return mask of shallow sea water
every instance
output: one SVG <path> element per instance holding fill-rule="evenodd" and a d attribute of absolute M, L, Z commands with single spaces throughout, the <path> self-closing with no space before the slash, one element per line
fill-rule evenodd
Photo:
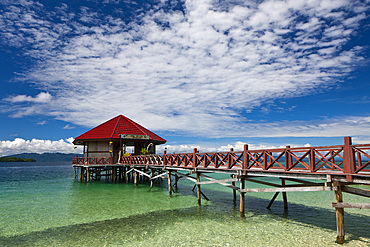
<path fill-rule="evenodd" d="M 239 201 L 233 202 L 232 190 L 218 185 L 202 185 L 202 191 L 210 198 L 209 202 L 202 200 L 202 206 L 198 208 L 196 194 L 192 191 L 193 183 L 184 179 L 179 181 L 178 192 L 169 198 L 166 181 L 150 191 L 148 183 L 140 184 L 136 187 L 131 183 L 119 182 L 95 181 L 88 183 L 75 180 L 72 166 L 68 162 L 55 164 L 35 163 L 1 163 L 0 168 L 0 246 L 339 246 L 335 243 L 336 231 L 335 210 L 330 206 L 334 199 L 334 192 L 296 192 L 288 193 L 289 210 L 284 213 L 282 199 L 280 194 L 270 210 L 265 209 L 274 193 L 250 193 L 246 195 L 246 216 L 243 220 L 239 216 Z M 346 246 L 370 246 L 370 210 L 345 209 L 345 218 Z M 369 203 L 368 199 L 344 193 L 344 202 L 365 202 Z M 260 185 L 247 183 L 247 187 L 260 187 Z"/>

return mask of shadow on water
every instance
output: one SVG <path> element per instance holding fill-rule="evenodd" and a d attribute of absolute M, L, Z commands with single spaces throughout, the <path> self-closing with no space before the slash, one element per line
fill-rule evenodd
<path fill-rule="evenodd" d="M 286 219 L 294 222 L 297 224 L 305 224 L 315 226 L 324 229 L 332 230 L 336 232 L 336 212 L 334 207 L 329 209 L 304 205 L 305 201 L 303 199 L 301 203 L 289 202 L 289 192 L 288 195 L 288 210 L 284 210 L 284 205 L 283 201 L 276 199 L 271 208 L 267 209 L 270 199 L 259 198 L 251 195 L 261 193 L 246 193 L 245 200 L 245 211 L 246 215 L 245 220 L 248 221 L 248 218 L 258 215 L 264 215 L 282 219 Z M 369 214 L 361 215 L 354 213 L 349 213 L 347 208 L 344 210 L 345 234 L 354 236 L 348 240 L 361 237 L 370 239 L 370 211 L 366 209 Z M 209 197 L 213 204 L 217 207 L 221 206 L 226 210 L 233 210 L 235 217 L 239 217 L 239 193 L 237 193 L 237 200 L 233 202 L 233 197 L 232 192 L 210 190 L 202 189 L 205 194 Z M 320 193 L 332 193 L 330 192 L 300 192 L 303 193 L 310 193 L 309 197 L 313 197 L 314 194 L 316 200 L 320 202 Z M 192 187 L 188 187 L 188 189 L 181 193 L 185 195 L 196 195 L 196 193 L 189 193 Z M 363 209 L 353 209 L 352 212 L 358 212 Z M 333 202 L 334 200 L 334 192 L 332 192 Z M 270 193 L 272 197 L 274 193 Z M 281 197 L 281 192 L 278 197 Z M 331 206 L 331 201 L 328 205 Z"/>
<path fill-rule="evenodd" d="M 185 219 L 196 222 L 202 220 L 213 219 L 221 224 L 224 220 L 235 220 L 239 212 L 236 212 L 233 219 L 229 216 L 220 216 L 218 212 L 211 207 L 218 205 L 211 205 L 213 206 L 195 207 L 184 209 L 170 210 L 153 212 L 141 215 L 130 216 L 125 218 L 117 219 L 53 228 L 42 231 L 11 237 L 0 237 L 0 242 L 1 246 L 90 246 L 113 245 L 125 246 L 133 242 L 137 242 L 144 241 L 161 232 L 165 227 L 170 227 L 181 219 Z M 308 224 L 335 231 L 335 216 L 333 217 L 334 212 L 322 209 L 307 207 L 297 204 L 290 204 L 290 210 L 287 214 L 283 212 L 266 211 L 265 214 L 269 215 L 276 218 L 282 217 L 295 221 L 295 224 Z M 363 225 L 365 218 L 354 215 L 347 214 L 346 221 L 349 222 L 345 233 L 353 235 L 349 241 L 354 240 L 359 240 L 359 237 L 370 238 L 368 227 Z M 253 205 L 265 204 L 268 201 L 249 197 L 248 199 L 250 206 L 246 207 L 247 213 L 247 217 L 242 221 L 247 222 L 258 214 L 264 213 Z M 296 209 L 302 210 L 311 212 L 303 216 L 293 214 Z M 350 226 L 361 226 L 355 231 Z M 276 207 L 283 207 L 282 203 L 278 202 Z M 328 219 L 317 221 L 317 217 Z M 333 234 L 333 242 L 335 237 Z M 115 242 L 119 239 L 119 243 Z"/>
<path fill-rule="evenodd" d="M 226 221 L 233 221 L 242 226 L 252 221 L 254 217 L 262 215 L 279 221 L 289 220 L 290 224 L 305 225 L 310 225 L 336 232 L 335 209 L 329 209 L 306 206 L 302 204 L 293 203 L 289 203 L 289 212 L 283 210 L 283 202 L 276 200 L 271 210 L 265 209 L 270 200 L 250 196 L 246 196 L 246 217 L 240 221 L 239 216 L 239 202 L 233 203 L 232 194 L 226 191 L 207 190 L 205 187 L 204 191 L 211 200 L 211 202 L 201 207 L 195 206 L 190 208 L 158 211 L 116 219 L 52 228 L 37 232 L 17 236 L 7 237 L 0 237 L 0 244 L 3 246 L 78 246 L 115 245 L 113 241 L 120 240 L 116 245 L 124 246 L 136 241 L 142 241 L 162 232 L 164 228 L 170 227 L 181 219 L 185 219 L 190 222 L 211 219 L 221 224 Z M 363 238 L 370 239 L 370 234 L 369 230 L 370 224 L 369 216 L 345 213 L 345 229 L 347 242 Z M 192 186 L 182 185 L 179 191 L 181 193 L 174 196 L 189 195 L 195 195 L 192 191 Z M 335 239 L 335 235 L 333 235 L 333 242 Z"/>
<path fill-rule="evenodd" d="M 326 208 L 305 205 L 305 199 L 299 201 L 303 203 L 295 203 L 289 201 L 289 196 L 292 193 L 288 193 L 288 210 L 284 210 L 284 202 L 280 200 L 275 201 L 271 209 L 267 209 L 267 205 L 270 203 L 270 199 L 259 198 L 251 195 L 262 193 L 246 193 L 245 200 L 245 210 L 246 216 L 244 220 L 246 222 L 253 217 L 262 215 L 272 217 L 278 220 L 289 220 L 290 224 L 305 225 L 309 225 L 328 230 L 334 231 L 333 240 L 336 236 L 336 210 L 330 206 L 334 199 L 334 192 L 297 192 L 304 196 L 306 195 L 315 201 L 321 201 L 320 193 L 327 193 L 324 197 L 326 201 L 329 193 L 333 200 L 325 204 L 331 208 Z M 344 217 L 346 240 L 347 243 L 353 240 L 360 240 L 360 238 L 365 238 L 369 240 L 366 242 L 370 247 L 370 210 L 366 209 L 366 215 L 356 214 L 356 211 L 360 213 L 361 209 L 345 209 Z M 239 193 L 237 193 L 237 200 L 233 201 L 232 189 L 228 191 L 212 190 L 208 190 L 205 186 L 201 189 L 210 199 L 214 205 L 213 208 L 223 208 L 224 213 L 228 210 L 232 210 L 235 217 L 239 217 Z M 182 186 L 181 193 L 185 195 L 191 195 L 196 196 L 195 192 L 192 193 L 192 186 Z M 269 193 L 272 197 L 274 193 Z M 207 210 L 206 206 L 203 210 Z M 278 198 L 281 197 L 281 192 Z"/>
<path fill-rule="evenodd" d="M 111 243 L 111 239 L 120 239 L 122 245 L 151 236 L 177 219 L 178 216 L 184 217 L 194 217 L 192 211 L 184 210 L 167 210 L 140 215 L 130 216 L 125 218 L 102 221 L 98 221 L 90 223 L 74 225 L 62 227 L 52 228 L 42 231 L 11 237 L 0 237 L 0 245 L 5 246 L 52 246 L 56 245 L 69 246 L 75 245 L 82 246 L 97 246 L 95 240 L 99 238 L 99 244 L 104 243 Z M 101 239 L 106 239 L 105 241 Z"/>

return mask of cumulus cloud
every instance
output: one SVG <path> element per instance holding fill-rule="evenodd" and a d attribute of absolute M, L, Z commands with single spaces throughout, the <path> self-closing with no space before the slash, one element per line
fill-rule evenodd
<path fill-rule="evenodd" d="M 14 5 L 7 1 L 0 13 L 0 36 L 3 43 L 10 46 L 23 47 L 26 56 L 40 61 L 27 71 L 21 79 L 34 84 L 40 89 L 51 93 L 41 93 L 35 97 L 20 95 L 7 98 L 12 116 L 19 117 L 35 114 L 46 114 L 74 124 L 82 124 L 91 127 L 121 113 L 154 130 L 183 131 L 196 135 L 206 135 L 216 137 L 240 134 L 244 136 L 265 135 L 269 133 L 276 135 L 299 135 L 304 132 L 312 133 L 327 127 L 296 122 L 280 124 L 276 123 L 264 124 L 250 123 L 244 114 L 267 101 L 309 94 L 318 89 L 331 87 L 353 69 L 353 65 L 362 59 L 360 55 L 361 47 L 343 48 L 356 32 L 368 9 L 366 2 L 349 0 L 337 1 L 253 1 L 204 1 L 188 0 L 178 9 L 162 3 L 129 19 L 111 14 L 98 13 L 86 7 L 76 12 L 65 4 L 51 10 L 36 1 L 23 0 Z M 351 129 L 348 122 L 341 124 L 334 121 L 330 123 Z M 30 106 L 19 106 L 23 102 L 34 103 Z M 115 0 L 106 3 L 116 4 Z"/>
<path fill-rule="evenodd" d="M 74 148 L 73 142 L 74 138 L 71 137 L 67 139 L 56 140 L 58 141 L 46 140 L 35 139 L 29 140 L 25 140 L 21 138 L 16 138 L 12 141 L 7 140 L 5 141 L 0 141 L 0 156 L 4 156 L 23 153 L 57 153 L 55 152 L 62 153 L 82 153 L 82 148 L 80 147 Z"/>
<path fill-rule="evenodd" d="M 35 139 L 29 140 L 25 140 L 21 138 L 16 138 L 12 141 L 0 141 L 0 156 L 5 156 L 23 153 L 71 153 L 82 154 L 83 151 L 81 146 L 76 146 L 71 142 L 75 139 L 71 137 L 64 140 L 63 139 L 55 141 Z M 224 145 L 206 144 L 194 144 L 172 145 L 161 145 L 157 146 L 157 153 L 161 154 L 166 150 L 167 154 L 178 153 L 189 153 L 193 152 L 195 147 L 200 153 L 215 152 L 228 152 L 231 148 L 235 151 L 242 151 L 245 144 L 248 144 L 248 149 L 252 150 L 273 149 L 286 147 L 283 145 L 274 145 L 262 143 L 247 143 L 240 141 L 235 142 Z M 358 144 L 370 143 L 370 135 L 366 138 L 353 137 L 353 143 Z M 311 147 L 310 143 L 300 144 L 290 144 L 291 147 Z M 133 147 L 128 147 L 126 152 L 133 153 Z"/>
<path fill-rule="evenodd" d="M 37 139 L 27 140 L 20 138 L 16 138 L 12 141 L 7 140 L 5 141 L 0 141 L 0 156 L 6 156 L 15 154 L 26 153 L 71 153 L 82 154 L 82 147 L 73 145 L 74 138 L 71 137 L 67 139 L 63 139 L 55 141 L 47 140 L 43 140 Z M 218 146 L 203 144 L 205 145 L 161 145 L 157 146 L 157 153 L 161 153 L 165 150 L 169 153 L 182 153 L 193 152 L 194 148 L 201 152 L 227 152 L 232 148 L 236 151 L 242 151 L 245 143 L 238 141 L 236 143 Z M 271 148 L 277 148 L 277 146 L 262 144 L 249 144 L 249 150 L 255 150 Z M 127 152 L 133 152 L 133 147 L 128 147 Z"/>

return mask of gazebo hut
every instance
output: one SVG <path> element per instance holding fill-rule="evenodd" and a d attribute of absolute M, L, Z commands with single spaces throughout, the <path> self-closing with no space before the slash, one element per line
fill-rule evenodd
<path fill-rule="evenodd" d="M 120 156 L 126 153 L 126 147 L 134 146 L 134 154 L 137 155 L 143 153 L 155 154 L 156 150 L 156 145 L 164 144 L 167 141 L 154 133 L 128 118 L 122 115 L 113 118 L 86 132 L 75 139 L 73 143 L 76 145 L 84 145 L 83 152 L 85 158 L 106 158 L 113 157 L 113 163 L 118 163 L 120 160 Z"/>

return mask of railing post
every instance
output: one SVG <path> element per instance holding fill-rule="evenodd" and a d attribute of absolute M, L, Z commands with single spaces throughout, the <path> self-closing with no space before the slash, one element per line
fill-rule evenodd
<path fill-rule="evenodd" d="M 248 168 L 249 164 L 248 146 L 247 144 L 244 145 L 243 156 L 243 161 L 242 168 L 244 172 L 242 173 L 245 173 L 245 170 Z"/>
<path fill-rule="evenodd" d="M 309 168 L 311 172 L 314 172 L 315 166 L 315 161 L 316 163 L 315 156 L 315 150 L 314 148 L 310 148 L 309 159 Z"/>
<path fill-rule="evenodd" d="M 291 158 L 289 152 L 288 152 L 290 148 L 290 146 L 286 146 L 285 157 L 285 171 L 288 171 L 290 169 L 291 165 Z"/>
<path fill-rule="evenodd" d="M 232 149 L 234 148 L 230 148 L 230 152 L 228 154 L 228 160 L 227 169 L 231 169 L 232 157 L 231 152 L 235 151 Z"/>
<path fill-rule="evenodd" d="M 334 150 L 331 150 L 330 153 L 331 158 L 332 157 L 329 161 L 333 163 L 334 165 L 335 163 L 335 158 L 331 156 L 335 155 L 334 154 Z"/>
<path fill-rule="evenodd" d="M 354 173 L 355 169 L 355 159 L 354 152 L 352 146 L 352 141 L 351 137 L 344 137 L 343 159 L 343 163 L 344 171 L 346 174 L 346 178 L 348 182 L 352 182 L 352 174 Z"/>
<path fill-rule="evenodd" d="M 267 152 L 265 149 L 263 152 L 263 170 L 266 170 L 268 166 L 268 161 L 267 159 L 268 155 L 267 157 Z"/>
<path fill-rule="evenodd" d="M 197 164 L 196 159 L 197 161 L 196 156 L 197 150 L 198 149 L 194 148 L 193 156 L 193 160 L 192 167 L 195 168 L 196 166 L 196 162 Z"/>
<path fill-rule="evenodd" d="M 162 160 L 163 162 L 163 167 L 167 166 L 166 165 L 167 160 L 166 155 L 167 153 L 165 149 Z"/>

